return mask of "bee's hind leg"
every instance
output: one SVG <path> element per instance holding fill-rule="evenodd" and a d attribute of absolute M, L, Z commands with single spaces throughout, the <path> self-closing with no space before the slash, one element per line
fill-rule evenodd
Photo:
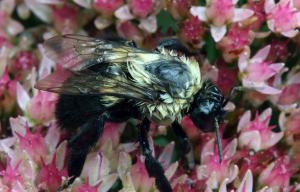
<path fill-rule="evenodd" d="M 145 157 L 145 165 L 148 173 L 150 177 L 154 177 L 155 179 L 156 185 L 160 192 L 172 192 L 172 189 L 170 184 L 164 173 L 164 170 L 160 163 L 152 156 L 152 152 L 148 141 L 148 135 L 150 124 L 150 122 L 146 117 L 142 122 L 140 129 L 139 137 L 139 141 L 142 152 Z"/>
<path fill-rule="evenodd" d="M 180 124 L 176 121 L 172 124 L 172 128 L 179 141 L 179 145 L 182 152 L 186 159 L 188 168 L 190 169 L 194 168 L 195 165 L 193 153 L 192 146 L 190 142 L 188 137 Z"/>
<path fill-rule="evenodd" d="M 99 116 L 93 117 L 86 122 L 85 124 L 80 127 L 80 129 L 79 133 L 75 135 L 70 139 L 68 144 L 70 149 L 70 154 L 68 162 L 68 170 L 69 176 L 73 176 L 69 183 L 72 183 L 75 178 L 79 176 L 81 172 L 87 155 L 91 148 L 95 145 L 103 131 L 105 121 L 107 116 L 104 114 Z"/>

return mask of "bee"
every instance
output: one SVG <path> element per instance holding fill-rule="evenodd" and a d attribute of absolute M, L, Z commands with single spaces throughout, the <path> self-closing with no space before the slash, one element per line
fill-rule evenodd
<path fill-rule="evenodd" d="M 87 154 L 99 139 L 106 121 L 115 122 L 122 122 L 134 117 L 141 121 L 138 138 L 142 153 L 145 157 L 145 165 L 149 175 L 155 178 L 155 182 L 159 191 L 166 192 L 172 191 L 171 187 L 159 162 L 153 157 L 147 137 L 151 121 L 152 122 L 173 127 L 175 132 L 180 138 L 183 145 L 188 145 L 188 138 L 179 123 L 184 115 L 189 115 L 194 124 L 204 132 L 216 132 L 220 162 L 222 158 L 222 149 L 220 140 L 219 125 L 225 113 L 226 100 L 219 89 L 213 83 L 201 79 L 199 63 L 191 57 L 186 57 L 188 50 L 174 39 L 162 41 L 153 51 L 148 51 L 138 48 L 132 41 L 112 41 L 78 35 L 65 35 L 54 37 L 46 41 L 44 45 L 47 56 L 64 67 L 36 83 L 36 89 L 58 93 L 59 97 L 56 106 L 56 119 L 61 127 L 70 131 L 77 130 L 69 140 L 70 154 L 68 165 L 69 174 L 73 176 L 79 176 Z"/>

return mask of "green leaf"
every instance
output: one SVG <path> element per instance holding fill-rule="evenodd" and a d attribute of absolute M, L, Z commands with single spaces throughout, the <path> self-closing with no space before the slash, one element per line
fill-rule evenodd
<path fill-rule="evenodd" d="M 176 22 L 170 14 L 166 11 L 161 11 L 157 16 L 157 22 L 158 28 L 162 31 L 160 32 L 165 33 L 170 29 L 175 33 L 178 31 L 178 27 Z"/>
<path fill-rule="evenodd" d="M 206 50 L 207 58 L 212 65 L 217 59 L 217 58 L 219 55 L 218 51 L 216 47 L 216 44 L 211 35 L 212 34 L 208 34 L 206 40 L 206 41 L 204 48 L 205 52 Z"/>

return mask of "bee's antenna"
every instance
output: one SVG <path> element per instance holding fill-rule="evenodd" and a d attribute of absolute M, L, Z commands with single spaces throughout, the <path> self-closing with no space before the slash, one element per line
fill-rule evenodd
<path fill-rule="evenodd" d="M 222 146 L 220 134 L 218 119 L 216 117 L 214 120 L 214 126 L 216 134 L 217 145 L 218 151 L 219 161 L 221 164 L 222 160 Z"/>

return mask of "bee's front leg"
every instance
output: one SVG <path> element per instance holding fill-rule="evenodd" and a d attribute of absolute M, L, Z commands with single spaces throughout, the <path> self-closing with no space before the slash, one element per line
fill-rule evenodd
<path fill-rule="evenodd" d="M 193 153 L 192 146 L 190 142 L 188 137 L 182 127 L 179 123 L 180 122 L 175 121 L 172 125 L 172 128 L 175 134 L 178 138 L 180 146 L 180 148 L 182 152 L 186 159 L 188 168 L 190 169 L 194 168 L 195 165 Z"/>
<path fill-rule="evenodd" d="M 140 129 L 139 137 L 139 141 L 142 152 L 145 157 L 145 165 L 148 173 L 150 177 L 154 177 L 155 179 L 156 185 L 160 192 L 172 192 L 172 189 L 170 184 L 164 173 L 164 170 L 160 163 L 152 156 L 152 152 L 148 141 L 148 135 L 150 124 L 150 122 L 146 117 L 142 122 Z"/>

